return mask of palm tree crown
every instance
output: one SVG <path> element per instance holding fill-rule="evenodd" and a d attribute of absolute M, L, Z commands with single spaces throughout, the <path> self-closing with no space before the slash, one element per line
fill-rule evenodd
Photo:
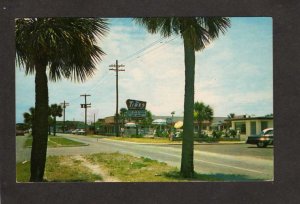
<path fill-rule="evenodd" d="M 17 62 L 25 67 L 26 74 L 34 74 L 37 64 L 40 64 L 48 66 L 49 79 L 54 81 L 59 80 L 63 77 L 69 78 L 76 81 L 83 81 L 88 77 L 93 75 L 95 68 L 95 64 L 97 60 L 101 60 L 101 56 L 105 54 L 96 44 L 97 37 L 102 37 L 108 30 L 106 20 L 102 19 L 68 18 L 30 18 L 26 19 L 16 19 L 16 48 Z"/>
<path fill-rule="evenodd" d="M 176 35 L 180 34 L 182 38 L 188 39 L 189 43 L 193 48 L 196 51 L 202 50 L 207 45 L 214 39 L 218 37 L 220 33 L 225 33 L 226 29 L 230 26 L 230 22 L 229 18 L 223 17 L 163 17 L 147 17 L 143 18 L 135 18 L 134 20 L 139 24 L 145 26 L 149 32 L 154 34 L 159 32 L 163 37 L 169 37 L 174 34 Z"/>
<path fill-rule="evenodd" d="M 50 112 L 52 117 L 60 117 L 62 116 L 62 112 L 63 110 L 61 106 L 56 104 L 52 104 L 50 107 Z"/>
<path fill-rule="evenodd" d="M 24 123 L 29 125 L 31 128 L 34 120 L 34 117 L 35 109 L 36 108 L 32 107 L 30 109 L 29 107 L 29 112 L 24 112 L 23 115 L 24 119 Z"/>
<path fill-rule="evenodd" d="M 213 118 L 213 109 L 208 105 L 206 105 L 202 102 L 197 102 L 194 104 L 195 118 L 196 120 L 201 122 L 205 120 L 211 121 Z"/>

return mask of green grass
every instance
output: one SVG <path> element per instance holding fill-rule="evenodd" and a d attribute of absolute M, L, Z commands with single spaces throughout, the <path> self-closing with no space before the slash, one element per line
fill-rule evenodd
<path fill-rule="evenodd" d="M 48 147 L 68 147 L 81 146 L 85 146 L 86 144 L 72 140 L 57 136 L 48 136 Z M 32 137 L 28 137 L 24 144 L 25 147 L 31 147 L 32 145 Z"/>
<path fill-rule="evenodd" d="M 69 157 L 63 156 L 49 156 L 47 158 L 44 177 L 46 181 L 51 182 L 90 182 L 99 181 L 103 179 L 100 175 L 96 175 L 90 172 L 90 170 L 82 165 L 80 165 L 81 161 L 73 159 Z M 30 177 L 30 162 L 23 163 L 17 163 L 16 170 L 17 174 L 16 178 L 18 182 L 28 182 Z"/>
<path fill-rule="evenodd" d="M 174 171 L 177 169 L 166 165 L 166 163 L 162 163 L 157 161 L 146 158 L 139 158 L 128 155 L 124 155 L 119 153 L 114 153 L 110 154 L 104 153 L 98 153 L 100 154 L 87 155 L 85 158 L 94 164 L 98 164 L 105 168 L 109 175 L 117 178 L 121 181 L 130 182 L 134 182 L 157 181 L 176 181 L 172 178 L 169 178 L 161 175 L 163 172 Z"/>
<path fill-rule="evenodd" d="M 149 158 L 141 157 L 140 158 L 129 155 L 117 153 L 97 153 L 99 154 L 94 154 L 83 156 L 83 158 L 92 164 L 97 165 L 101 168 L 103 172 L 107 172 L 109 176 L 113 177 L 122 182 L 177 182 L 200 181 L 235 181 L 239 180 L 246 181 L 250 179 L 242 175 L 212 174 L 200 174 L 195 172 L 194 177 L 190 179 L 183 178 L 180 174 L 179 170 L 175 167 L 168 166 L 166 163 L 153 160 Z M 82 160 L 78 160 L 73 157 L 67 156 L 49 156 L 47 158 L 44 177 L 46 181 L 51 182 L 94 182 L 103 180 L 100 174 L 93 174 L 89 168 L 82 164 Z M 30 175 L 30 162 L 23 163 L 18 163 L 16 167 L 17 175 L 17 182 L 28 182 Z"/>
<path fill-rule="evenodd" d="M 195 173 L 195 177 L 191 179 L 187 179 L 180 176 L 179 170 L 175 167 L 168 166 L 166 163 L 142 157 L 139 158 L 124 154 L 116 153 L 100 153 L 98 154 L 88 155 L 84 157 L 94 164 L 98 164 L 105 168 L 105 170 L 109 172 L 110 175 L 115 177 L 124 182 L 167 182 L 190 181 L 218 181 L 223 180 L 218 178 L 203 174 L 199 174 Z"/>

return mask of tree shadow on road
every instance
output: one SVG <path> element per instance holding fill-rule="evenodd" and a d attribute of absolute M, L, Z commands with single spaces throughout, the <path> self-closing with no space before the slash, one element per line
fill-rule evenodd
<path fill-rule="evenodd" d="M 180 180 L 181 181 L 189 181 L 193 182 L 206 181 L 264 181 L 261 179 L 254 179 L 249 177 L 249 176 L 237 174 L 225 174 L 221 173 L 213 174 L 202 174 L 195 172 L 193 178 L 184 178 L 181 176 L 179 171 L 170 171 L 172 172 L 167 172 L 163 175 L 166 177 Z"/>
<path fill-rule="evenodd" d="M 274 149 L 274 146 L 269 146 L 262 148 L 261 148 L 254 146 L 250 146 L 247 148 L 253 149 L 251 148 L 258 149 Z"/>

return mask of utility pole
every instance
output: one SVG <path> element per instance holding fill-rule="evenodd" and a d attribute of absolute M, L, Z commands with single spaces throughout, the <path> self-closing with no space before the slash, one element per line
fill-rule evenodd
<path fill-rule="evenodd" d="M 85 136 L 87 133 L 87 108 L 90 108 L 91 107 L 91 103 L 87 104 L 86 96 L 87 97 L 88 96 L 92 96 L 90 95 L 84 94 L 79 96 L 83 96 L 85 99 L 85 103 L 83 104 L 81 104 L 81 108 L 85 108 Z"/>
<path fill-rule="evenodd" d="M 109 67 L 113 67 L 115 68 L 111 68 L 108 70 L 112 70 L 116 72 L 116 112 L 115 121 L 116 135 L 118 138 L 119 134 L 119 122 L 118 105 L 118 72 L 121 71 L 125 71 L 125 69 L 119 69 L 120 67 L 124 67 L 126 66 L 122 64 L 120 65 L 118 64 L 118 60 L 116 60 L 116 64 L 109 65 Z"/>
<path fill-rule="evenodd" d="M 67 103 L 64 101 L 65 102 L 61 103 L 61 105 L 63 109 L 63 133 L 65 133 L 65 110 L 68 105 L 69 107 L 69 103 Z"/>

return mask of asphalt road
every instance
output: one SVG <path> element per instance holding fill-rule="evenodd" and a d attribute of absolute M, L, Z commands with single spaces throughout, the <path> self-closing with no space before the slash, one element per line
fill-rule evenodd
<path fill-rule="evenodd" d="M 195 145 L 194 158 L 194 166 L 196 172 L 204 174 L 211 174 L 229 181 L 234 181 L 238 180 L 243 181 L 255 179 L 264 180 L 273 180 L 273 148 L 257 148 L 244 144 L 203 145 Z M 165 162 L 170 165 L 180 168 L 181 154 L 181 145 L 166 145 L 142 144 L 125 142 L 106 139 L 100 139 L 75 135 L 63 135 L 64 137 L 89 144 L 90 146 L 58 148 L 48 148 L 47 155 L 66 155 L 87 154 L 103 152 L 117 152 L 129 154 L 136 156 L 141 156 L 146 157 L 160 161 Z M 23 159 L 26 157 L 23 150 Z M 20 160 L 17 153 L 17 161 Z"/>

